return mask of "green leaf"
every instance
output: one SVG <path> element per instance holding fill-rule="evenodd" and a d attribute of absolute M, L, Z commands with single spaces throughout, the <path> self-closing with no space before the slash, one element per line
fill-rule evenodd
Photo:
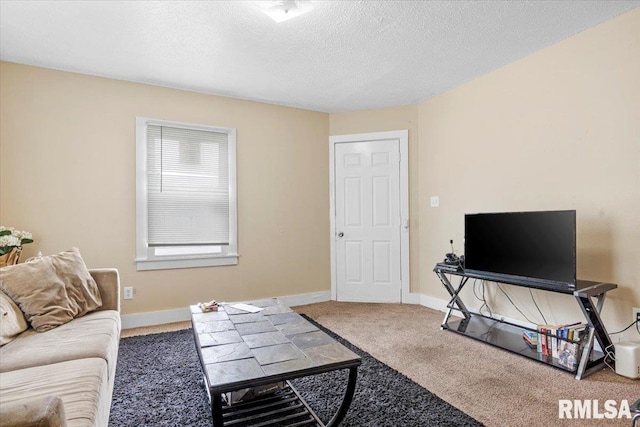
<path fill-rule="evenodd" d="M 27 244 L 29 243 L 33 243 L 33 240 L 32 239 L 28 239 L 26 238 L 21 240 L 21 245 Z"/>
<path fill-rule="evenodd" d="M 4 231 L 0 231 L 0 236 L 4 236 L 13 234 L 12 233 L 11 230 L 2 230 Z"/>

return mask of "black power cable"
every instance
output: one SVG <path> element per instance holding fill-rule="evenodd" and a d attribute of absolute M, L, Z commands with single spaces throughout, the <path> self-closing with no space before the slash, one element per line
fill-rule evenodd
<path fill-rule="evenodd" d="M 626 331 L 632 327 L 634 325 L 636 325 L 636 329 L 639 334 L 640 334 L 640 330 L 639 325 L 640 325 L 640 321 L 636 320 L 635 320 L 625 328 L 619 331 L 611 333 L 608 334 L 610 335 L 614 335 L 619 334 Z"/>

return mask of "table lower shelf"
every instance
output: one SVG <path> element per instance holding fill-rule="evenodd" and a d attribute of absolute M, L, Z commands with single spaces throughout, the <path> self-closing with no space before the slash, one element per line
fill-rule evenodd
<path fill-rule="evenodd" d="M 324 425 L 314 412 L 308 405 L 293 386 L 287 381 L 285 387 L 277 392 L 246 402 L 223 407 L 222 414 L 224 426 L 246 427 L 250 426 L 255 427 L 296 427 L 300 426 L 323 427 Z"/>
<path fill-rule="evenodd" d="M 443 328 L 503 349 L 571 373 L 576 373 L 578 369 L 578 362 L 574 368 L 569 368 L 559 363 L 558 359 L 551 356 L 538 353 L 536 349 L 529 347 L 523 339 L 522 334 L 524 329 L 516 325 L 491 319 L 478 315 L 470 314 L 470 319 L 451 319 L 441 327 Z M 600 364 L 604 358 L 603 353 L 593 350 L 591 356 L 588 366 Z M 576 354 L 576 358 L 578 361 L 582 354 Z"/>

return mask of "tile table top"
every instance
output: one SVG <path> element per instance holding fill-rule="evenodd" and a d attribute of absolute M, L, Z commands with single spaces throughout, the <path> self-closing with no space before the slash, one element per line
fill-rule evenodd
<path fill-rule="evenodd" d="M 360 357 L 343 346 L 276 298 L 244 302 L 264 309 L 260 312 L 252 313 L 233 308 L 228 304 L 221 305 L 218 312 L 202 313 L 198 305 L 190 306 L 194 334 L 200 358 L 211 392 L 220 393 L 329 371 L 357 366 L 361 363 Z"/>

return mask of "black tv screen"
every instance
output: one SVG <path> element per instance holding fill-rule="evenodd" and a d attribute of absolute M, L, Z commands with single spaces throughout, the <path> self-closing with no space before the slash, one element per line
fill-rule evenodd
<path fill-rule="evenodd" d="M 470 272 L 514 276 L 546 282 L 552 287 L 562 287 L 575 288 L 576 278 L 576 210 L 556 211 L 516 212 L 465 214 L 464 270 Z"/>

